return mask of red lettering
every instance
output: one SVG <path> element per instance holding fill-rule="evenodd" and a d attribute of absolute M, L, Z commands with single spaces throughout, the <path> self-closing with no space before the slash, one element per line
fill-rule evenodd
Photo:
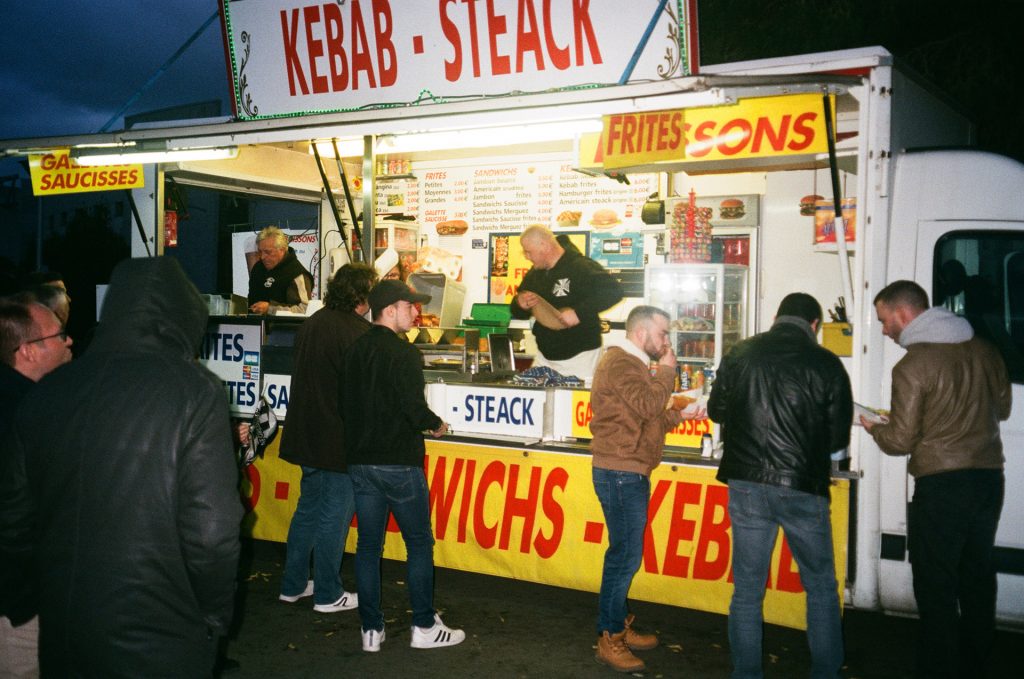
<path fill-rule="evenodd" d="M 615 144 L 616 140 L 620 139 L 622 135 L 622 125 L 623 115 L 611 115 L 608 121 L 608 134 L 605 143 L 604 155 L 611 155 L 615 153 Z"/>
<path fill-rule="evenodd" d="M 511 530 L 513 517 L 520 516 L 524 521 L 520 543 L 520 553 L 529 553 L 540 489 L 541 471 L 540 467 L 533 467 L 530 472 L 530 479 L 527 497 L 520 498 L 516 495 L 520 465 L 510 465 L 509 476 L 505 500 L 499 548 L 506 551 L 509 547 Z"/>
<path fill-rule="evenodd" d="M 622 136 L 622 144 L 619 152 L 623 154 L 633 153 L 636 151 L 633 138 L 636 133 L 637 124 L 637 120 L 635 116 L 630 115 L 624 117 L 623 131 Z"/>
<path fill-rule="evenodd" d="M 552 523 L 552 531 L 549 537 L 544 536 L 543 531 L 539 529 L 534 542 L 534 546 L 539 556 L 545 559 L 550 558 L 557 550 L 564 531 L 564 511 L 562 507 L 553 497 L 553 490 L 558 489 L 564 491 L 568 481 L 568 472 L 563 468 L 556 468 L 551 471 L 545 483 L 541 503 L 543 513 Z"/>
<path fill-rule="evenodd" d="M 671 118 L 671 129 L 672 135 L 669 141 L 670 148 L 675 149 L 679 149 L 683 140 L 684 127 L 683 120 L 683 115 L 679 112 L 674 112 Z"/>
<path fill-rule="evenodd" d="M 492 74 L 497 75 L 510 74 L 510 57 L 503 55 L 499 55 L 497 47 L 497 37 L 507 32 L 505 15 L 495 15 L 494 0 L 487 0 L 487 19 L 489 31 L 489 41 L 491 65 Z"/>
<path fill-rule="evenodd" d="M 469 516 L 474 487 L 476 461 L 471 459 L 467 462 L 462 502 L 460 508 L 458 527 L 457 541 L 464 544 L 467 540 L 467 528 L 469 524 Z"/>
<path fill-rule="evenodd" d="M 754 131 L 751 147 L 751 152 L 756 153 L 760 152 L 763 139 L 767 137 L 771 149 L 775 151 L 782 151 L 783 147 L 788 131 L 790 115 L 786 114 L 781 118 L 779 129 L 776 131 L 772 126 L 772 121 L 766 117 L 762 117 L 758 118 Z"/>
<path fill-rule="evenodd" d="M 537 71 L 544 71 L 543 53 L 537 28 L 537 21 L 532 0 L 519 0 L 517 31 L 516 72 L 522 73 L 524 57 L 526 51 L 533 51 Z"/>
<path fill-rule="evenodd" d="M 693 579 L 717 581 L 727 574 L 730 562 L 731 541 L 728 531 L 731 524 L 728 513 L 728 487 L 719 485 L 707 485 L 701 520 L 700 534 L 694 556 Z M 711 545 L 714 545 L 716 554 L 713 559 L 708 559 Z"/>
<path fill-rule="evenodd" d="M 376 81 L 369 52 L 369 47 L 360 7 L 359 0 L 352 0 L 351 7 L 352 41 L 352 89 L 359 89 L 359 71 L 365 71 L 370 88 L 376 88 Z"/>
<path fill-rule="evenodd" d="M 328 53 L 328 67 L 330 75 L 332 91 L 340 91 L 348 88 L 348 67 L 347 54 L 343 44 L 344 22 L 339 5 L 327 2 L 324 6 L 324 20 L 326 35 L 326 41 Z"/>
<path fill-rule="evenodd" d="M 713 146 L 711 142 L 714 137 L 714 129 L 715 123 L 712 121 L 703 121 L 694 130 L 693 139 L 695 140 L 687 145 L 687 155 L 693 157 L 702 157 L 708 154 L 712 150 Z"/>
<path fill-rule="evenodd" d="M 246 509 L 246 513 L 252 512 L 259 501 L 261 488 L 261 479 L 259 471 L 255 465 L 249 465 L 245 467 L 245 476 L 249 482 L 250 492 L 247 498 L 244 493 L 244 483 L 242 489 L 241 500 Z"/>
<path fill-rule="evenodd" d="M 373 0 L 375 38 L 378 60 L 378 69 L 381 87 L 393 86 L 397 79 L 397 59 L 394 45 L 391 38 L 393 29 L 393 22 L 389 0 Z M 385 64 L 389 61 L 390 65 Z"/>
<path fill-rule="evenodd" d="M 576 62 L 577 66 L 583 65 L 583 38 L 585 33 L 587 43 L 589 46 L 592 63 L 596 65 L 603 62 L 597 45 L 593 27 L 589 14 L 589 0 L 573 0 L 573 17 L 576 52 Z"/>
<path fill-rule="evenodd" d="M 470 42 L 473 65 L 473 73 L 474 77 L 480 77 L 479 44 L 475 11 L 477 0 L 462 0 L 467 6 L 469 19 L 470 33 Z"/>
<path fill-rule="evenodd" d="M 679 542 L 691 542 L 694 536 L 696 524 L 694 520 L 684 518 L 685 510 L 687 505 L 699 505 L 702 485 L 696 483 L 676 482 L 676 486 L 670 519 L 670 526 L 666 549 L 663 574 L 683 578 L 688 577 L 690 557 L 679 553 Z"/>
<path fill-rule="evenodd" d="M 725 124 L 721 129 L 718 138 L 717 148 L 720 153 L 727 156 L 736 154 L 743 150 L 747 145 L 752 134 L 752 130 L 749 121 L 742 119 L 733 119 Z"/>
<path fill-rule="evenodd" d="M 445 77 L 449 82 L 454 82 L 459 79 L 462 69 L 462 48 L 458 28 L 448 15 L 449 5 L 453 4 L 456 0 L 440 0 L 439 9 L 442 32 L 454 51 L 452 61 L 444 61 Z"/>
<path fill-rule="evenodd" d="M 473 525 L 475 538 L 480 547 L 488 549 L 494 546 L 497 533 L 497 524 L 488 527 L 485 522 L 484 509 L 486 497 L 490 486 L 496 484 L 501 488 L 505 475 L 505 465 L 498 461 L 494 461 L 487 465 L 482 473 L 474 508 Z"/>
<path fill-rule="evenodd" d="M 558 46 L 551 31 L 552 27 L 551 12 L 551 8 L 552 0 L 543 0 L 543 11 L 545 27 L 545 43 L 553 65 L 559 70 L 566 70 L 571 65 L 568 47 L 562 48 Z"/>
<path fill-rule="evenodd" d="M 459 486 L 463 464 L 463 459 L 455 459 L 450 483 L 445 488 L 445 475 L 447 458 L 441 454 L 437 459 L 431 479 L 429 497 L 431 510 L 435 516 L 435 537 L 439 540 L 444 539 L 454 504 L 455 494 Z M 425 456 L 424 462 L 425 466 L 429 466 L 429 457 Z"/>
<path fill-rule="evenodd" d="M 306 82 L 297 50 L 298 22 L 299 24 L 298 9 L 292 9 L 291 14 L 291 24 L 289 25 L 288 16 L 285 10 L 280 10 L 280 18 L 282 31 L 283 47 L 288 78 L 290 95 L 296 97 L 296 81 L 297 81 L 302 94 L 309 94 L 308 86 Z"/>
<path fill-rule="evenodd" d="M 797 117 L 793 125 L 793 129 L 794 135 L 800 135 L 801 139 L 799 142 L 795 137 L 786 145 L 790 150 L 797 151 L 807 148 L 814 141 L 815 133 L 813 122 L 817 119 L 817 114 L 813 112 L 805 112 Z"/>
<path fill-rule="evenodd" d="M 313 28 L 320 20 L 320 11 L 318 6 L 308 6 L 303 8 L 303 13 L 306 31 L 307 51 L 309 58 L 310 79 L 314 93 L 320 94 L 328 91 L 328 77 L 317 74 L 316 59 L 324 54 L 324 48 L 321 41 L 314 39 Z"/>
<path fill-rule="evenodd" d="M 43 155 L 40 161 L 40 165 L 41 169 L 45 171 L 49 171 L 55 169 L 56 163 L 56 159 L 54 155 L 50 153 Z"/>

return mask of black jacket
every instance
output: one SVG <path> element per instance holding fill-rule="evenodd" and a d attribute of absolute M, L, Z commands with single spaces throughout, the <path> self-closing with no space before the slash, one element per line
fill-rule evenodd
<path fill-rule="evenodd" d="M 829 492 L 832 453 L 848 446 L 852 419 L 852 395 L 848 376 L 837 356 L 817 345 L 808 323 L 791 317 L 780 317 L 770 330 L 743 341 L 732 349 L 719 367 L 708 404 L 709 417 L 722 425 L 724 452 L 717 477 L 722 482 L 734 479 L 785 487 L 827 497 Z"/>
<path fill-rule="evenodd" d="M 344 350 L 371 327 L 370 323 L 353 312 L 325 308 L 318 311 L 302 324 L 296 336 L 295 351 L 287 418 L 282 433 L 280 457 L 294 464 L 339 472 L 346 472 L 342 421 L 338 407 L 340 377 Z"/>
<path fill-rule="evenodd" d="M 95 339 L 85 356 L 56 370 L 35 386 L 22 403 L 10 436 L 13 457 L 24 464 L 20 478 L 5 477 L 0 493 L 0 539 L 4 548 L 32 552 L 36 569 L 22 586 L 39 588 L 40 658 L 43 676 L 130 677 L 199 677 L 211 675 L 218 637 L 226 632 L 232 615 L 242 513 L 225 390 L 220 381 L 194 360 L 206 326 L 207 308 L 174 259 L 162 258 L 124 260 L 114 271 Z"/>
<path fill-rule="evenodd" d="M 385 326 L 373 325 L 371 329 L 354 342 L 345 354 L 344 371 L 340 385 L 340 408 L 344 425 L 345 452 L 349 466 L 358 464 L 423 466 L 425 450 L 423 431 L 437 429 L 443 421 L 427 406 L 424 392 L 423 359 L 419 350 Z"/>
<path fill-rule="evenodd" d="M 573 327 L 560 330 L 549 329 L 538 323 L 534 323 L 533 330 L 540 351 L 548 360 L 566 360 L 582 352 L 599 348 L 601 344 L 601 329 L 598 314 L 620 301 L 623 296 L 621 285 L 596 262 L 584 256 L 574 248 L 567 249 L 551 269 L 544 270 L 533 268 L 526 273 L 517 291 L 534 292 L 558 309 L 573 308 L 581 322 Z M 510 303 L 511 315 L 518 319 L 530 318 L 531 312 L 520 307 L 516 296 Z"/>
<path fill-rule="evenodd" d="M 0 615 L 8 617 L 16 626 L 31 619 L 36 613 L 36 604 L 33 590 L 27 590 L 22 586 L 21 577 L 25 570 L 31 568 L 30 555 L 23 552 L 9 552 L 5 540 L 0 549 Z M 0 472 L 3 476 L 0 480 L 0 494 L 4 491 L 5 480 L 19 475 L 11 466 L 15 463 L 8 458 L 11 454 L 8 442 L 8 430 L 12 424 L 16 408 L 35 383 L 5 363 L 0 363 Z"/>
<path fill-rule="evenodd" d="M 262 261 L 257 261 L 250 272 L 248 299 L 248 305 L 261 301 L 269 302 L 272 307 L 283 307 L 298 311 L 303 311 L 310 298 L 313 282 L 313 278 L 306 268 L 300 263 L 293 248 L 289 247 L 287 252 L 281 262 L 271 270 L 267 270 Z"/>

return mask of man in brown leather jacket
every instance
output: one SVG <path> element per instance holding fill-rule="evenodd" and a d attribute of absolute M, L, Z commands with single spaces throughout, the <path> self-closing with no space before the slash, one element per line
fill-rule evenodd
<path fill-rule="evenodd" d="M 921 628 L 917 673 L 923 677 L 984 677 L 994 632 L 996 597 L 996 576 L 993 559 L 994 543 L 1004 495 L 1003 455 L 998 422 L 1010 417 L 1011 389 L 1004 361 L 993 345 L 975 336 L 969 322 L 940 307 L 929 308 L 928 295 L 915 282 L 902 280 L 891 283 L 873 299 L 883 333 L 908 351 L 893 368 L 890 421 L 876 425 L 862 417 L 861 422 L 886 455 L 910 455 L 908 467 L 916 482 L 909 514 L 909 551 Z"/>

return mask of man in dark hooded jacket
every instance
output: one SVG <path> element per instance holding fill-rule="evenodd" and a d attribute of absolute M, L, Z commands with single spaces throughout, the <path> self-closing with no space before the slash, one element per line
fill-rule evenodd
<path fill-rule="evenodd" d="M 40 624 L 40 663 L 43 676 L 126 677 L 200 677 L 212 675 L 219 638 L 226 633 L 232 614 L 242 509 L 237 491 L 238 472 L 233 455 L 226 394 L 217 379 L 194 360 L 208 319 L 205 305 L 174 259 L 127 259 L 115 268 L 95 337 L 86 355 L 38 384 L 23 401 L 8 439 L 14 464 L 5 469 L 0 505 L 0 540 L 5 551 L 32 553 L 35 566 L 23 579 L 24 588 L 37 588 Z"/>

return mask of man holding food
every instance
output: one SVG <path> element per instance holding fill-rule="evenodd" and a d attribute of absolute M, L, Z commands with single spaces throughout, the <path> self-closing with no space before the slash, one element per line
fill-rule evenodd
<path fill-rule="evenodd" d="M 597 263 L 575 250 L 563 247 L 550 230 L 541 225 L 531 225 L 522 232 L 521 239 L 524 256 L 534 265 L 526 274 L 510 304 L 511 315 L 518 319 L 534 318 L 533 331 L 541 354 L 534 359 L 534 366 L 547 366 L 564 375 L 574 375 L 587 381 L 593 376 L 601 351 L 601 328 L 598 314 L 620 301 L 623 296 L 621 286 Z"/>
<path fill-rule="evenodd" d="M 680 412 L 671 394 L 675 378 L 676 358 L 669 345 L 669 315 L 662 310 L 648 305 L 633 308 L 626 320 L 626 340 L 619 346 L 611 346 L 604 353 L 594 374 L 591 401 L 593 417 L 590 423 L 594 487 L 602 508 L 608 530 L 609 545 L 605 554 L 599 598 L 598 637 L 596 659 L 618 671 L 627 672 L 643 671 L 645 664 L 631 652 L 657 647 L 658 639 L 654 634 L 641 634 L 630 628 L 634 617 L 628 613 L 627 596 L 633 577 L 641 564 L 650 490 L 649 475 L 661 462 L 665 435 L 683 419 L 703 419 L 705 409 L 691 404 Z"/>
<path fill-rule="evenodd" d="M 838 356 L 817 344 L 816 335 L 823 314 L 819 303 L 807 293 L 792 293 L 783 298 L 771 328 L 734 346 L 722 361 L 707 405 L 710 418 L 721 424 L 724 453 L 716 479 L 729 485 L 728 509 L 732 527 L 734 589 L 729 608 L 728 630 L 734 677 L 761 677 L 762 669 L 763 602 L 773 549 L 780 525 L 798 565 L 801 583 L 806 593 L 806 626 L 812 664 L 811 677 L 837 677 L 844 658 L 843 642 L 830 517 L 831 454 L 848 447 L 853 410 L 850 380 Z"/>

